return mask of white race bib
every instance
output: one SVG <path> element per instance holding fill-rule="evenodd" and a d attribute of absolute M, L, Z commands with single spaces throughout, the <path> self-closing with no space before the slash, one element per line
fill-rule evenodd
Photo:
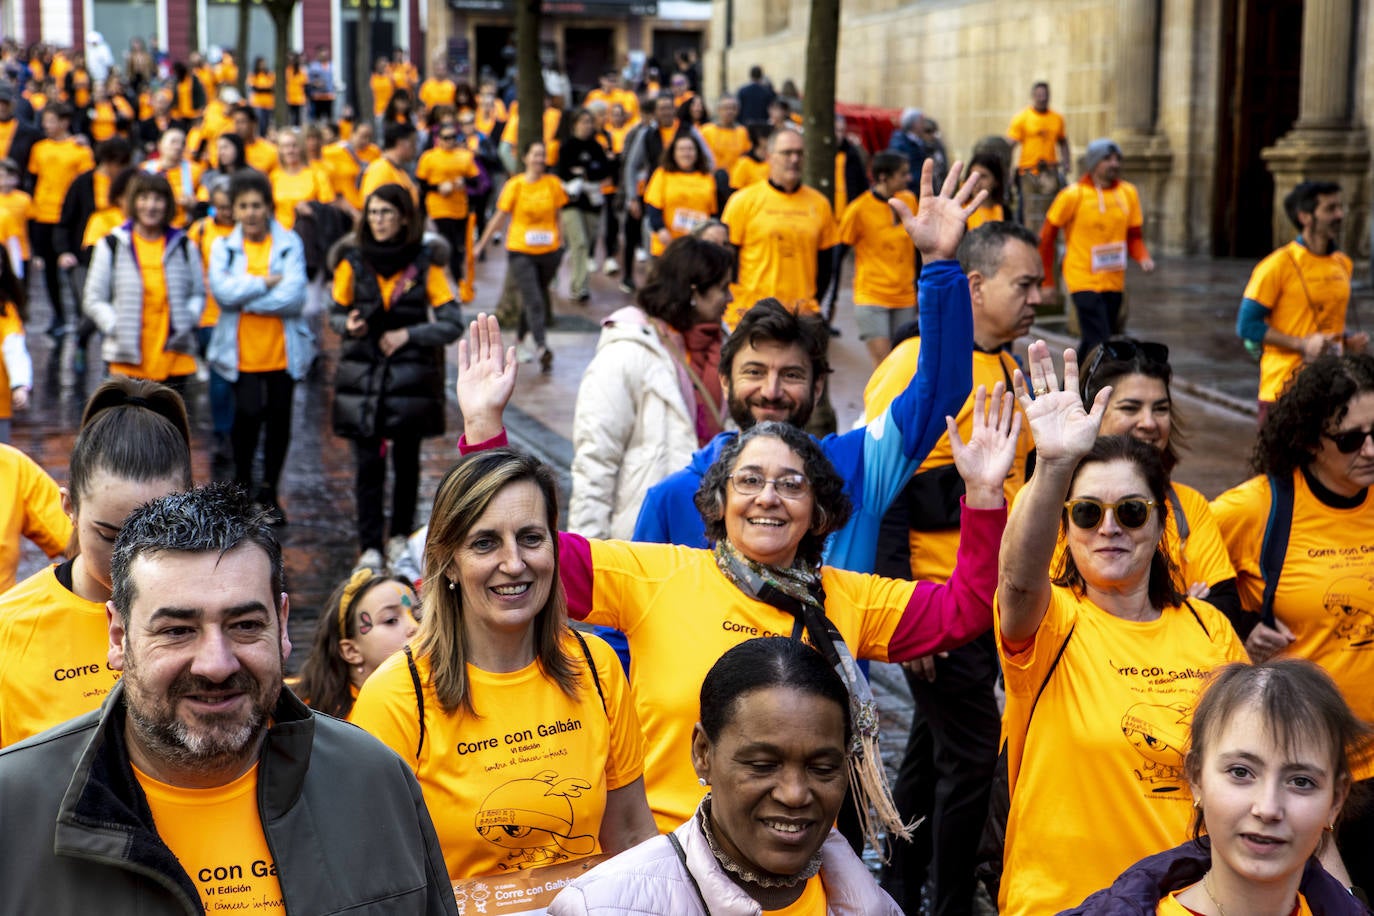
<path fill-rule="evenodd" d="M 709 215 L 688 209 L 678 209 L 674 212 L 672 228 L 676 233 L 689 234 L 698 227 L 709 220 Z"/>
<path fill-rule="evenodd" d="M 532 247 L 548 247 L 555 244 L 555 233 L 550 230 L 527 230 L 524 235 L 524 241 L 527 246 Z"/>
<path fill-rule="evenodd" d="M 1093 246 L 1091 250 L 1091 269 L 1093 273 L 1108 272 L 1124 272 L 1126 268 L 1127 251 L 1125 242 L 1117 242 Z"/>

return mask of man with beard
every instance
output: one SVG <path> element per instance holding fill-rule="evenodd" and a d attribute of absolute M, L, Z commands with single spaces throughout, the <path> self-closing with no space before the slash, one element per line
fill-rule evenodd
<path fill-rule="evenodd" d="M 1300 232 L 1297 238 L 1268 256 L 1256 266 L 1247 285 L 1237 319 L 1237 333 L 1252 352 L 1259 351 L 1260 369 L 1259 409 L 1261 422 L 1289 379 L 1307 363 L 1328 352 L 1363 352 L 1369 343 L 1367 333 L 1346 333 L 1346 314 L 1350 296 L 1353 262 L 1338 248 L 1344 213 L 1342 188 L 1334 182 L 1306 181 L 1296 186 L 1283 201 L 1287 215 Z"/>
<path fill-rule="evenodd" d="M 353 727 L 314 714 L 281 684 L 289 643 L 281 552 L 269 522 L 235 487 L 215 485 L 151 501 L 128 517 L 117 538 L 112 559 L 109 664 L 124 675 L 101 708 L 0 752 L 0 809 L 9 828 L 0 844 L 0 882 L 10 912 L 166 914 L 265 907 L 294 912 L 457 913 L 433 826 L 410 768 L 383 746 Z"/>
<path fill-rule="evenodd" d="M 892 203 L 926 264 L 920 279 L 919 318 L 926 342 L 912 381 L 878 417 L 864 427 L 821 440 L 821 448 L 847 482 L 846 491 L 854 506 L 849 522 L 826 542 L 825 564 L 859 572 L 872 572 L 880 519 L 945 429 L 944 416 L 956 414 L 971 389 L 972 324 L 968 281 L 954 258 L 968 217 L 987 195 L 974 195 L 972 180 L 957 188 L 961 165 L 951 172 L 938 196 L 933 190 L 929 165 L 922 177 L 919 210 L 915 216 L 902 201 Z M 830 332 L 819 314 L 796 314 L 775 299 L 765 299 L 745 313 L 722 348 L 719 369 L 731 416 L 741 430 L 770 419 L 805 428 L 830 370 L 826 354 Z M 722 432 L 695 454 L 690 465 L 650 489 L 641 508 L 633 539 L 708 548 L 704 525 L 692 499 L 705 472 L 736 432 Z"/>

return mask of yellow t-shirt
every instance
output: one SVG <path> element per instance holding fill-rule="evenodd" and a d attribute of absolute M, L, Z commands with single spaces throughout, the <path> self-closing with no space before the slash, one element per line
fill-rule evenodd
<path fill-rule="evenodd" d="M 1042 113 L 1029 106 L 1014 116 L 1007 133 L 1011 139 L 1021 144 L 1020 154 L 1016 167 L 1023 170 L 1034 169 L 1041 160 L 1052 166 L 1058 165 L 1058 142 L 1067 139 L 1064 121 L 1060 114 L 1051 110 Z"/>
<path fill-rule="evenodd" d="M 921 337 L 912 337 L 899 344 L 875 370 L 864 391 L 865 416 L 868 421 L 881 416 L 895 398 L 909 386 L 916 373 Z M 959 542 L 959 529 L 955 527 L 946 530 L 928 531 L 911 530 L 908 535 L 912 579 L 946 582 L 955 566 Z M 975 391 L 982 384 L 990 393 L 997 382 L 1009 383 L 1016 364 L 1010 353 L 974 351 L 973 356 L 973 387 L 955 419 L 961 435 L 966 442 L 971 434 Z M 1017 444 L 1016 458 L 1004 486 L 1004 496 L 1009 506 L 1024 484 L 1026 460 L 1034 444 L 1025 418 Z M 933 471 L 952 466 L 954 462 L 948 433 L 942 435 L 916 473 Z"/>
<path fill-rule="evenodd" d="M 533 182 L 523 175 L 510 178 L 503 187 L 496 205 L 498 210 L 510 214 L 510 223 L 506 235 L 506 246 L 509 251 L 533 255 L 545 254 L 562 248 L 559 212 L 569 199 L 558 178 L 547 173 Z"/>
<path fill-rule="evenodd" d="M 181 201 L 183 197 L 197 199 L 204 167 L 200 164 L 186 159 L 181 162 L 169 169 L 155 167 L 149 170 L 162 175 L 169 183 L 177 203 L 169 224 L 176 228 L 186 228 L 188 215 Z M 106 188 L 103 194 L 97 191 L 97 205 L 103 197 L 108 200 L 108 180 L 106 180 Z M 97 178 L 104 177 L 97 173 Z"/>
<path fill-rule="evenodd" d="M 734 300 L 725 315 L 725 323 L 732 329 L 746 311 L 763 298 L 775 297 L 794 312 L 815 313 L 820 310 L 815 295 L 818 251 L 833 247 L 838 241 L 837 227 L 830 204 L 818 191 L 802 185 L 790 195 L 778 190 L 764 180 L 731 195 L 721 219 L 729 229 L 730 241 L 738 250 L 738 282 L 732 285 Z"/>
<path fill-rule="evenodd" d="M 213 217 L 205 217 L 193 224 L 187 233 L 200 251 L 205 283 L 205 300 L 200 322 L 200 327 L 213 327 L 217 324 L 220 313 L 220 309 L 209 288 L 208 275 L 211 249 L 215 240 L 229 236 L 235 227 L 232 223 L 226 226 L 218 224 Z"/>
<path fill-rule="evenodd" d="M 107 206 L 93 212 L 87 222 L 81 242 L 83 249 L 92 247 L 103 239 L 111 230 L 125 222 L 125 216 L 122 209 L 117 206 Z"/>
<path fill-rule="evenodd" d="M 450 80 L 429 78 L 422 83 L 418 94 L 420 102 L 424 108 L 431 109 L 440 105 L 454 106 L 456 97 L 456 84 Z"/>
<path fill-rule="evenodd" d="M 373 96 L 374 106 L 374 117 L 382 117 L 396 88 L 389 74 L 380 74 L 374 73 L 370 78 L 370 85 Z"/>
<path fill-rule="evenodd" d="M 288 106 L 302 106 L 306 104 L 307 97 L 306 92 L 308 81 L 308 74 L 304 68 L 297 68 L 287 67 L 285 71 L 286 83 L 285 100 Z"/>
<path fill-rule="evenodd" d="M 6 485 L 5 499 L 0 499 L 0 594 L 4 594 L 15 585 L 20 556 L 20 538 L 29 539 L 52 558 L 66 549 L 72 533 L 71 522 L 62 510 L 60 491 L 55 481 L 34 461 L 21 451 L 0 442 L 0 478 Z M 15 315 L 11 308 L 5 315 Z"/>
<path fill-rule="evenodd" d="M 1128 230 L 1143 226 L 1143 217 L 1136 188 L 1128 182 L 1120 181 L 1112 188 L 1100 189 L 1088 178 L 1060 191 L 1046 213 L 1046 221 L 1064 230 L 1066 248 L 1062 271 L 1069 291 L 1121 292 L 1124 288 L 1126 270 Z"/>
<path fill-rule="evenodd" d="M 1356 508 L 1340 509 L 1326 505 L 1315 496 L 1301 470 L 1294 473 L 1294 509 L 1287 550 L 1274 600 L 1274 613 L 1297 637 L 1283 655 L 1311 660 L 1329 672 L 1358 718 L 1374 722 L 1374 587 L 1374 518 L 1368 493 Z M 1272 500 L 1267 476 L 1257 476 L 1220 495 L 1211 505 L 1236 574 L 1242 605 L 1257 614 L 1262 605 L 1264 582 L 1260 567 L 1260 555 Z M 1374 765 L 1355 775 L 1360 779 L 1374 776 Z"/>
<path fill-rule="evenodd" d="M 13 304 L 0 301 L 0 345 L 8 338 L 17 336 L 22 341 L 24 337 L 24 326 L 17 309 Z M 0 358 L 0 419 L 9 419 L 12 415 L 12 385 L 4 361 Z M 3 572 L 0 572 L 0 591 L 7 587 L 3 580 Z M 7 545 L 0 543 L 0 555 L 3 555 Z M 7 584 L 13 585 L 13 571 Z M 0 561 L 0 571 L 4 564 Z"/>
<path fill-rule="evenodd" d="M 903 308 L 916 306 L 916 251 L 900 220 L 887 202 L 868 192 L 862 194 L 846 208 L 838 230 L 840 243 L 853 247 L 855 270 L 853 299 L 856 305 L 881 306 L 889 308 Z M 919 205 L 915 195 L 908 191 L 899 191 L 893 196 L 902 201 L 915 213 Z"/>
<path fill-rule="evenodd" d="M 740 190 L 767 179 L 769 174 L 769 166 L 767 162 L 756 160 L 748 155 L 742 155 L 729 171 L 729 179 L 730 187 L 734 190 Z"/>
<path fill-rule="evenodd" d="M 620 104 L 626 115 L 627 122 L 632 122 L 639 117 L 639 106 L 638 99 L 634 92 L 621 89 L 614 89 L 607 93 L 599 88 L 595 88 L 587 93 L 584 99 L 583 107 L 589 107 L 593 101 L 603 101 L 607 107 L 607 116 L 614 104 Z"/>
<path fill-rule="evenodd" d="M 272 72 L 250 74 L 246 80 L 250 105 L 252 108 L 270 110 L 274 108 L 274 98 L 275 76 Z"/>
<path fill-rule="evenodd" d="M 599 835 L 608 792 L 631 784 L 643 774 L 643 738 L 618 657 L 600 638 L 586 637 L 605 699 L 605 709 L 592 679 L 583 673 L 577 696 L 571 697 L 543 674 L 537 662 L 505 675 L 467 667 L 476 717 L 444 713 L 430 682 L 428 659 L 415 659 L 425 689 L 425 741 L 418 761 L 420 726 L 412 677 L 404 653 L 393 654 L 364 684 L 349 719 L 396 751 L 414 769 L 436 830 L 450 876 L 453 881 L 554 864 L 600 852 Z M 580 674 L 586 670 L 585 656 L 573 635 L 566 635 L 563 648 Z"/>
<path fill-rule="evenodd" d="M 31 149 L 29 171 L 37 176 L 33 194 L 33 220 L 51 225 L 59 222 L 65 196 L 75 178 L 84 172 L 94 168 L 94 158 L 90 149 L 70 137 L 59 141 L 46 139 L 36 142 Z"/>
<path fill-rule="evenodd" d="M 5 194 L 0 194 L 0 219 L 4 228 L 4 241 L 13 236 L 18 238 L 23 257 L 27 259 L 31 256 L 28 232 L 28 222 L 32 218 L 33 204 L 32 198 L 26 193 L 17 189 Z"/>
<path fill-rule="evenodd" d="M 762 912 L 778 916 L 827 916 L 827 898 L 821 877 L 817 874 L 807 881 L 800 897 L 792 904 L 782 908 L 773 910 L 765 910 Z"/>
<path fill-rule="evenodd" d="M 107 666 L 108 624 L 105 604 L 87 601 L 65 587 L 56 577 L 57 566 L 49 566 L 0 595 L 0 657 L 6 661 L 0 668 L 0 747 L 5 747 L 98 707 L 121 674 Z"/>
<path fill-rule="evenodd" d="M 288 367 L 285 334 L 281 318 L 274 316 L 244 312 L 240 315 L 238 331 L 239 359 L 239 372 L 258 372 L 283 371 Z M 261 241 L 254 242 L 245 238 L 243 242 L 248 274 L 253 276 L 268 277 L 270 267 L 271 235 Z"/>
<path fill-rule="evenodd" d="M 361 180 L 359 192 L 361 200 L 365 203 L 367 197 L 376 189 L 387 184 L 397 184 L 409 191 L 417 208 L 420 202 L 419 190 L 409 174 L 393 165 L 385 156 L 380 156 L 368 165 Z"/>
<path fill-rule="evenodd" d="M 215 98 L 207 106 L 202 116 L 201 127 L 201 133 L 206 143 L 207 148 L 213 155 L 216 138 L 233 130 L 232 117 L 224 104 Z"/>
<path fill-rule="evenodd" d="M 140 364 L 111 363 L 111 372 L 132 377 L 162 381 L 172 376 L 183 376 L 195 373 L 195 359 L 190 355 L 165 350 L 170 330 L 170 311 L 164 266 L 165 239 L 147 240 L 131 231 L 134 257 L 139 269 L 142 286 L 142 320 L 140 332 Z"/>
<path fill-rule="evenodd" d="M 279 163 L 277 151 L 275 145 L 262 137 L 257 137 L 251 143 L 246 145 L 244 158 L 248 165 L 265 175 L 269 175 L 277 168 Z"/>
<path fill-rule="evenodd" d="M 336 195 L 345 198 L 353 207 L 360 209 L 365 201 L 360 193 L 361 177 L 368 163 L 375 161 L 380 155 L 379 148 L 371 144 L 364 149 L 356 150 L 357 159 L 344 144 L 341 142 L 327 145 L 322 152 Z"/>
<path fill-rule="evenodd" d="M 591 623 L 614 627 L 627 635 L 631 652 L 631 674 L 635 703 L 645 734 L 653 737 L 644 754 L 646 793 L 660 830 L 670 832 L 690 817 L 704 795 L 688 755 L 693 727 L 699 716 L 699 686 L 710 668 L 730 647 L 755 636 L 792 635 L 795 617 L 746 596 L 718 570 L 712 552 L 680 546 L 591 540 L 593 578 Z M 889 642 L 914 591 L 916 584 L 823 567 L 821 580 L 827 596 L 827 613 L 856 657 L 886 661 Z"/>
<path fill-rule="evenodd" d="M 728 174 L 738 160 L 752 149 L 752 145 L 747 128 L 741 125 L 726 128 L 714 123 L 708 123 L 700 126 L 700 133 L 714 156 L 716 168 L 725 170 Z"/>
<path fill-rule="evenodd" d="M 432 308 L 452 302 L 455 298 L 443 269 L 430 263 L 425 280 L 427 299 Z M 348 307 L 354 303 L 354 276 L 351 263 L 345 259 L 341 261 L 335 271 L 332 290 L 334 302 L 341 306 Z M 404 273 L 399 273 L 389 277 L 378 277 L 378 286 L 384 308 L 389 310 L 396 284 Z"/>
<path fill-rule="evenodd" d="M 271 174 L 271 181 L 276 220 L 286 229 L 293 229 L 296 221 L 296 204 L 306 201 L 315 201 L 328 204 L 336 198 L 335 192 L 325 172 L 307 164 L 292 175 L 283 168 L 279 168 Z"/>
<path fill-rule="evenodd" d="M 967 231 L 972 231 L 985 223 L 1005 221 L 1004 209 L 1001 204 L 990 204 L 981 207 L 969 216 L 967 223 Z"/>
<path fill-rule="evenodd" d="M 666 227 L 673 239 L 681 238 L 712 217 L 716 212 L 716 189 L 714 180 L 710 174 L 698 172 L 667 172 L 660 168 L 653 172 L 644 193 L 644 202 L 662 211 Z M 666 246 L 656 233 L 650 236 L 652 256 L 661 256 Z"/>
<path fill-rule="evenodd" d="M 1007 743 L 1011 799 L 999 912 L 1007 916 L 1060 912 L 1110 884 L 1119 873 L 1145 856 L 1177 846 L 1189 838 L 1192 808 L 1182 761 L 1193 707 L 1208 673 L 1224 663 L 1249 660 L 1230 623 L 1207 602 L 1190 598 L 1191 607 L 1166 608 L 1156 621 L 1124 621 L 1063 587 L 1054 586 L 1045 616 L 1031 646 L 1014 655 L 998 640 L 1008 694 L 1002 729 Z M 1061 646 L 1065 648 L 1034 711 L 1035 740 L 1026 739 L 1029 708 Z M 1000 627 L 1000 606 L 994 601 L 994 612 Z"/>
<path fill-rule="evenodd" d="M 1244 291 L 1244 298 L 1253 299 L 1270 310 L 1267 323 L 1277 331 L 1297 337 L 1305 337 L 1317 332 L 1339 335 L 1345 331 L 1353 265 L 1349 256 L 1339 250 L 1323 256 L 1315 254 L 1295 240 L 1273 252 L 1256 266 Z M 1260 359 L 1260 383 L 1259 400 L 1272 402 L 1277 400 L 1289 378 L 1302 368 L 1303 354 L 1265 344 Z"/>
<path fill-rule="evenodd" d="M 464 147 L 456 147 L 451 150 L 433 148 L 422 154 L 417 164 L 416 177 L 435 188 L 426 194 L 425 202 L 428 215 L 434 219 L 465 219 L 468 214 L 468 197 L 463 179 L 476 177 L 480 174 L 472 152 Z M 450 194 L 442 195 L 437 192 L 437 186 L 446 181 L 454 181 L 454 188 Z"/>
<path fill-rule="evenodd" d="M 147 800 L 158 835 L 175 856 L 197 888 L 206 913 L 211 914 L 241 910 L 285 912 L 285 905 L 273 857 L 263 830 L 257 799 L 258 770 L 257 766 L 224 786 L 202 789 L 177 787 L 158 781 L 135 766 L 133 770 Z"/>
<path fill-rule="evenodd" d="M 1185 906 L 1177 900 L 1177 894 L 1182 891 L 1169 894 L 1160 899 L 1156 909 L 1156 916 L 1194 916 L 1194 912 Z M 1299 893 L 1295 909 L 1290 912 L 1290 916 L 1312 916 L 1312 912 L 1304 897 Z"/>

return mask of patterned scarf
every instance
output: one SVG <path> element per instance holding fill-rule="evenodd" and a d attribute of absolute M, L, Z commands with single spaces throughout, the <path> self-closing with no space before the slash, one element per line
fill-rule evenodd
<path fill-rule="evenodd" d="M 714 555 L 720 572 L 747 596 L 792 615 L 800 621 L 810 642 L 836 671 L 848 690 L 853 736 L 847 759 L 849 779 L 864 834 L 874 851 L 884 851 L 880 829 L 889 835 L 910 840 L 912 826 L 903 823 L 893 801 L 879 750 L 879 723 L 875 701 L 868 681 L 859 670 L 847 644 L 825 612 L 825 598 L 819 567 L 806 566 L 799 561 L 790 567 L 769 566 L 747 558 L 725 538 L 715 544 Z"/>

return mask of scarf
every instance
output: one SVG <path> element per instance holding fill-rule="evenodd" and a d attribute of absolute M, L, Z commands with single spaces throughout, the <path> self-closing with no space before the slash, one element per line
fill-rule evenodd
<path fill-rule="evenodd" d="M 399 236 L 395 239 L 387 242 L 366 241 L 360 237 L 359 246 L 365 262 L 371 266 L 378 276 L 383 278 L 395 276 L 415 261 L 420 253 L 422 245 L 421 241 L 406 243 Z"/>
<path fill-rule="evenodd" d="M 704 445 L 724 428 L 724 403 L 719 371 L 719 356 L 722 343 L 723 330 L 719 322 L 695 324 L 683 334 L 684 349 L 688 365 L 709 396 L 709 404 L 704 398 L 698 398 L 696 422 L 699 444 Z"/>
<path fill-rule="evenodd" d="M 784 568 L 758 563 L 744 556 L 726 539 L 719 540 L 713 551 L 720 572 L 747 596 L 792 615 L 801 622 L 810 641 L 839 675 L 848 692 L 853 734 L 847 759 L 850 788 L 854 795 L 864 837 L 876 852 L 884 850 L 880 829 L 890 836 L 910 840 L 913 825 L 903 824 L 891 795 L 879 750 L 879 723 L 875 701 L 868 681 L 861 674 L 847 644 L 825 612 L 825 597 L 819 568 L 799 563 Z"/>

